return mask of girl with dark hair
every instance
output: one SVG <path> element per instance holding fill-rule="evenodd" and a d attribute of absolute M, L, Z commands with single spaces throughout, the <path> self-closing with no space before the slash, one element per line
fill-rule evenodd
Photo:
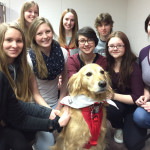
<path fill-rule="evenodd" d="M 114 90 L 114 94 L 112 95 L 111 99 L 115 102 L 119 109 L 111 105 L 110 104 L 107 108 L 107 115 L 108 119 L 111 123 L 113 128 L 117 128 L 116 129 L 114 136 L 114 140 L 118 143 L 123 143 L 123 140 L 128 150 L 141 150 L 141 149 L 144 145 L 144 144 L 140 146 L 142 147 L 137 148 L 133 147 L 145 136 L 147 130 L 140 128 L 134 124 L 133 119 L 133 113 L 136 108 L 135 102 L 139 96 L 143 94 L 144 90 L 144 86 L 143 84 L 141 71 L 139 66 L 136 62 L 136 57 L 131 50 L 130 44 L 128 39 L 127 36 L 122 32 L 118 31 L 111 34 L 110 35 L 107 40 L 106 45 L 107 70 L 110 76 L 112 83 L 112 89 Z"/>
<path fill-rule="evenodd" d="M 80 53 L 69 57 L 67 61 L 67 65 L 68 77 L 70 78 L 72 75 L 80 70 L 80 68 L 87 64 L 91 63 L 95 63 L 100 65 L 101 66 L 105 69 L 106 69 L 106 59 L 104 57 L 97 53 L 93 53 L 93 51 L 98 43 L 98 40 L 95 31 L 90 27 L 83 27 L 77 32 L 76 39 L 76 46 L 80 49 Z"/>
<path fill-rule="evenodd" d="M 136 104 L 139 106 L 134 113 L 134 120 L 137 125 L 143 128 L 150 129 L 150 45 L 148 45 L 140 51 L 139 57 L 139 61 L 142 71 L 142 75 L 143 81 L 145 85 L 144 91 L 144 95 L 143 95 L 137 99 Z M 150 35 L 150 16 L 149 14 L 145 21 L 145 30 L 149 37 Z"/>

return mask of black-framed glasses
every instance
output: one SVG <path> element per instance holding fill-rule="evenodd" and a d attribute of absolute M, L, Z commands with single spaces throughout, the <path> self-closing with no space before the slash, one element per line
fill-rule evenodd
<path fill-rule="evenodd" d="M 121 45 L 115 45 L 117 46 L 113 45 L 108 45 L 108 47 L 110 50 L 114 50 L 115 48 L 120 49 L 121 49 L 125 46 L 123 45 L 119 44 Z"/>
<path fill-rule="evenodd" d="M 84 40 L 86 39 L 80 39 L 82 40 L 78 40 L 79 44 L 83 44 L 83 45 L 87 42 L 89 44 L 93 44 L 94 42 L 94 40 L 92 39 Z"/>

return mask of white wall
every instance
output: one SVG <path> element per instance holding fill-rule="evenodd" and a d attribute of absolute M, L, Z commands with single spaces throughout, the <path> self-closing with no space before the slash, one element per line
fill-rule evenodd
<path fill-rule="evenodd" d="M 83 27 L 84 26 L 90 26 L 94 28 L 94 23 L 95 19 L 98 14 L 103 12 L 107 12 L 111 14 L 114 21 L 114 26 L 113 31 L 119 30 L 125 32 L 129 38 L 133 51 L 138 55 L 139 51 L 145 46 L 148 45 L 148 40 L 147 35 L 144 31 L 144 23 L 145 19 L 150 12 L 149 10 L 150 2 L 149 0 L 34 0 L 39 4 L 40 10 L 40 16 L 46 17 L 51 22 L 56 33 L 57 34 L 58 34 L 59 26 L 59 21 L 62 13 L 64 9 L 68 8 L 72 8 L 75 9 L 78 15 L 79 23 L 79 28 Z M 15 20 L 19 17 L 22 5 L 27 1 L 25 0 L 0 0 L 5 4 L 6 8 L 6 21 L 9 22 Z"/>
<path fill-rule="evenodd" d="M 127 15 L 127 27 L 126 25 L 127 30 L 127 34 L 130 40 L 133 51 L 137 54 L 139 54 L 139 51 L 144 47 L 148 45 L 149 45 L 150 42 L 144 28 L 145 21 L 147 17 L 150 13 L 150 7 L 149 9 L 150 4 L 150 0 L 128 0 Z"/>

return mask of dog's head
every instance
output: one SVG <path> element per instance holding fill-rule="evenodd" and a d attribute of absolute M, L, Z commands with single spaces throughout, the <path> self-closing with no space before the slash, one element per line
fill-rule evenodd
<path fill-rule="evenodd" d="M 68 90 L 70 95 L 73 96 L 79 95 L 83 94 L 94 99 L 99 100 L 106 99 L 106 97 L 110 95 L 112 91 L 110 87 L 110 80 L 108 75 L 107 72 L 104 71 L 103 68 L 98 65 L 93 63 L 94 64 L 90 64 L 86 65 L 79 70 L 79 72 L 78 72 L 72 76 L 69 80 L 68 85 Z"/>

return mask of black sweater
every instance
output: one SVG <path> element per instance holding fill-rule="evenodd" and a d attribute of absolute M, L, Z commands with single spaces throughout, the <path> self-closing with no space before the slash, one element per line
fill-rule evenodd
<path fill-rule="evenodd" d="M 58 123 L 58 121 L 59 117 L 57 116 L 55 120 L 49 120 L 50 112 L 51 114 L 51 109 L 41 106 L 37 104 L 31 103 L 27 103 L 17 100 L 15 95 L 12 89 L 10 84 L 5 75 L 1 72 L 0 73 L 0 121 L 3 120 L 6 124 L 7 126 L 11 126 L 18 129 L 22 130 L 37 131 L 49 131 L 50 126 L 53 129 L 59 129 L 60 127 Z M 2 128 L 1 125 L 0 128 Z"/>

